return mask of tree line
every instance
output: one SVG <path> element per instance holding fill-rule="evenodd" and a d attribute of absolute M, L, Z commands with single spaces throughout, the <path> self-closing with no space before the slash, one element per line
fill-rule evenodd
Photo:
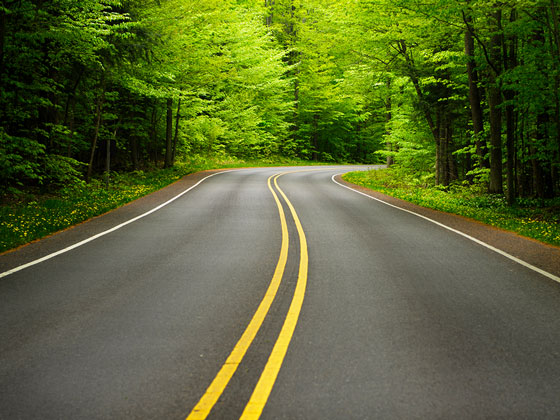
<path fill-rule="evenodd" d="M 109 169 L 136 170 L 151 166 L 172 167 L 177 158 L 199 154 L 260 158 L 279 155 L 326 161 L 368 163 L 384 161 L 413 176 L 417 182 L 445 186 L 460 182 L 485 184 L 490 193 L 506 194 L 510 203 L 524 196 L 547 198 L 560 195 L 560 5 L 558 0 L 323 0 L 158 0 L 154 1 L 122 0 L 6 0 L 0 8 L 0 178 L 5 192 L 30 185 L 47 189 L 90 178 Z"/>
<path fill-rule="evenodd" d="M 389 88 L 388 121 L 398 117 L 397 128 L 403 121 L 412 122 L 415 111 L 430 135 L 435 155 L 434 177 L 436 184 L 446 185 L 455 180 L 472 180 L 477 177 L 487 183 L 489 193 L 506 194 L 509 202 L 513 203 L 517 197 L 526 196 L 549 198 L 559 194 L 560 135 L 559 61 L 560 57 L 559 1 L 487 1 L 465 0 L 460 2 L 438 1 L 423 2 L 407 1 L 397 2 L 401 16 L 408 16 L 394 25 L 392 11 L 386 15 L 386 32 L 378 37 L 376 58 L 391 69 L 387 81 Z M 406 133 L 412 133 L 407 127 L 402 136 L 393 130 L 387 136 L 389 147 L 397 148 L 411 146 Z M 372 11 L 379 8 L 379 2 L 371 2 Z M 412 148 L 417 148 L 418 142 L 412 141 Z M 396 124 L 389 124 L 390 131 Z M 410 100 L 403 99 L 408 94 Z"/>
<path fill-rule="evenodd" d="M 293 147 L 285 141 L 289 127 L 286 116 L 292 111 L 284 53 L 270 36 L 263 20 L 263 7 L 254 9 L 250 3 L 212 0 L 195 1 L 41 0 L 4 1 L 0 9 L 0 160 L 0 177 L 2 185 L 12 188 L 25 185 L 34 185 L 49 188 L 91 177 L 108 169 L 133 170 L 156 166 L 172 167 L 177 156 L 189 154 L 229 154 L 242 157 L 259 157 L 274 154 L 295 154 Z"/>

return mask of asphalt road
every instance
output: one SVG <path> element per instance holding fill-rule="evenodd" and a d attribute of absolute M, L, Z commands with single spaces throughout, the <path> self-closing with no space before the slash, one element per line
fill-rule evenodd
<path fill-rule="evenodd" d="M 560 419 L 560 284 L 449 230 L 339 186 L 331 178 L 349 168 L 331 167 L 297 171 L 287 168 L 238 170 L 214 175 L 159 210 L 78 247 L 0 278 L 0 419 L 182 419 L 209 411 L 208 419 L 258 418 L 276 419 Z M 134 205 L 25 248 L 0 256 L 0 265 L 5 271 L 70 245 L 71 238 L 83 239 L 134 216 Z M 229 363 L 234 348 L 242 353 L 239 362 Z M 204 399 L 217 401 L 199 409 Z M 213 393 L 206 392 L 211 383 L 218 384 Z M 256 325 L 253 336 L 246 331 Z"/>

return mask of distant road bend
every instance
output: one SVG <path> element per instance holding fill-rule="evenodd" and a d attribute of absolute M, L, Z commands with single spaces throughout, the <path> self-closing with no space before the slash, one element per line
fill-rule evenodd
<path fill-rule="evenodd" d="M 320 167 L 245 169 L 195 175 L 111 213 L 0 257 L 0 419 L 111 419 L 118 418 L 169 419 L 471 419 L 475 418 L 560 419 L 560 272 L 554 270 L 560 261 L 560 250 L 517 238 L 532 250 L 532 259 L 513 254 L 500 240 L 489 243 L 453 225 L 471 223 L 463 219 L 452 222 L 407 207 L 406 212 L 348 188 L 335 175 L 362 167 Z"/>

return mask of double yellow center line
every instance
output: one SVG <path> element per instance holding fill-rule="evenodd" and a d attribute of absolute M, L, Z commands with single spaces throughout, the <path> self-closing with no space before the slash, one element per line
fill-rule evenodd
<path fill-rule="evenodd" d="M 285 321 L 266 365 L 241 417 L 244 420 L 251 420 L 259 418 L 271 392 L 282 364 L 297 323 L 303 302 L 307 284 L 308 262 L 307 240 L 298 216 L 293 206 L 285 194 L 278 185 L 278 179 L 287 172 L 269 177 L 267 183 L 277 205 L 281 222 L 282 240 L 280 255 L 272 280 L 260 304 L 243 334 L 220 370 L 202 397 L 187 418 L 187 420 L 206 419 L 212 409 L 230 381 L 257 334 L 274 300 L 282 280 L 288 256 L 289 237 L 285 213 L 281 202 L 272 185 L 278 190 L 289 208 L 298 232 L 300 248 L 300 260 L 297 285 Z"/>

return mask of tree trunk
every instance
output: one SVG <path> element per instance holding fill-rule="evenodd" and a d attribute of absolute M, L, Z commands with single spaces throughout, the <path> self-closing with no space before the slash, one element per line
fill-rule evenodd
<path fill-rule="evenodd" d="M 553 24 L 552 23 L 553 31 L 552 29 L 553 36 L 551 42 L 553 41 L 555 47 L 555 51 L 552 51 L 552 55 L 556 57 L 556 63 L 560 62 L 560 22 L 558 12 L 558 5 L 556 0 L 550 0 L 550 11 Z M 560 76 L 557 72 L 554 77 L 554 88 L 555 110 L 555 119 L 554 123 L 556 127 L 556 139 L 557 145 L 555 162 L 560 162 L 560 94 L 559 96 L 560 88 Z M 560 176 L 560 168 L 556 165 L 553 169 L 553 182 L 556 186 L 558 183 L 558 179 Z"/>
<path fill-rule="evenodd" d="M 427 123 L 433 136 L 435 142 L 436 148 L 435 184 L 438 185 L 442 182 L 442 138 L 441 133 L 442 121 L 441 110 L 438 110 L 436 115 L 437 121 L 434 123 L 433 117 L 420 85 L 420 82 L 413 62 L 407 51 L 407 47 L 405 41 L 400 41 L 400 52 L 405 59 L 409 69 L 409 76 L 412 82 L 416 92 Z"/>
<path fill-rule="evenodd" d="M 151 119 L 150 136 L 151 144 L 153 149 L 153 153 L 152 157 L 155 165 L 157 168 L 159 157 L 158 153 L 157 128 L 157 122 L 158 118 L 157 111 L 157 102 L 153 104 Z"/>
<path fill-rule="evenodd" d="M 513 205 L 516 199 L 515 176 L 514 170 L 515 168 L 515 108 L 513 102 L 515 98 L 514 92 L 509 88 L 504 91 L 504 96 L 507 103 L 506 108 L 506 138 L 507 160 L 506 176 L 507 186 L 507 197 L 508 205 Z M 509 51 L 507 54 L 507 59 L 504 61 L 506 65 L 506 70 L 511 70 L 517 66 L 517 52 L 516 48 L 517 40 L 514 34 L 508 38 L 509 44 Z M 511 12 L 510 21 L 512 22 L 516 20 L 516 12 L 514 8 Z"/>
<path fill-rule="evenodd" d="M 442 134 L 442 121 L 441 110 L 438 110 L 436 114 L 436 120 L 434 129 L 437 133 L 434 135 L 435 145 L 435 185 L 440 185 L 442 181 L 442 146 L 441 142 Z"/>
<path fill-rule="evenodd" d="M 558 13 L 558 6 L 556 0 L 550 0 L 550 8 L 551 16 L 553 20 L 553 37 L 556 48 L 557 59 L 560 59 L 560 23 Z"/>
<path fill-rule="evenodd" d="M 462 14 L 467 25 L 467 30 L 464 35 L 465 53 L 467 57 L 467 70 L 469 90 L 469 101 L 471 109 L 471 113 L 476 150 L 477 159 L 480 167 L 488 168 L 489 164 L 486 157 L 487 149 L 485 142 L 482 137 L 483 135 L 483 113 L 481 103 L 481 98 L 480 89 L 478 85 L 478 73 L 476 70 L 476 64 L 474 60 L 474 53 L 475 49 L 473 36 L 471 32 L 472 30 L 472 17 Z"/>
<path fill-rule="evenodd" d="M 173 165 L 175 161 L 177 144 L 178 142 L 179 128 L 180 116 L 181 102 L 181 98 L 179 98 L 178 101 L 176 117 L 175 126 L 175 132 L 173 140 L 172 164 Z"/>
<path fill-rule="evenodd" d="M 528 163 L 531 163 L 527 157 L 531 155 L 528 149 L 526 140 L 527 136 L 527 120 L 526 116 L 528 113 L 525 108 L 519 115 L 520 116 L 519 127 L 519 147 L 516 158 L 517 164 L 517 173 L 518 179 L 517 183 L 518 187 L 518 193 L 520 197 L 527 197 L 532 195 L 532 185 L 528 173 Z"/>
<path fill-rule="evenodd" d="M 509 205 L 513 205 L 515 202 L 516 195 L 514 167 L 515 163 L 515 124 L 514 105 L 509 103 L 514 100 L 514 94 L 510 91 L 504 92 L 505 98 L 508 103 L 506 107 L 506 132 L 507 162 L 506 174 L 507 188 L 507 200 Z"/>
<path fill-rule="evenodd" d="M 440 159 L 441 165 L 441 183 L 444 187 L 449 185 L 449 158 L 448 147 L 447 126 L 444 130 L 443 136 L 440 141 L 441 153 Z"/>
<path fill-rule="evenodd" d="M 270 27 L 273 23 L 274 13 L 274 8 L 275 0 L 265 0 L 265 7 L 268 7 L 269 9 L 269 13 L 266 17 L 266 26 Z"/>
<path fill-rule="evenodd" d="M 388 79 L 386 83 L 388 89 L 388 93 L 387 98 L 385 102 L 386 111 L 385 115 L 386 123 L 385 128 L 386 126 L 386 136 L 390 136 L 390 131 L 388 126 L 391 121 L 392 115 L 392 102 L 390 93 L 391 81 Z M 386 160 L 387 168 L 394 164 L 394 159 L 392 155 L 388 153 Z M 388 152 L 393 152 L 393 146 L 391 142 L 387 140 L 386 145 Z"/>
<path fill-rule="evenodd" d="M 545 196 L 545 190 L 544 175 L 543 170 L 537 157 L 537 150 L 533 145 L 530 149 L 532 156 L 531 160 L 533 173 L 532 174 L 534 195 L 538 198 L 543 199 Z"/>
<path fill-rule="evenodd" d="M 4 49 L 6 30 L 6 13 L 2 7 L 0 10 L 0 80 L 4 79 L 3 78 L 4 68 Z"/>
<path fill-rule="evenodd" d="M 559 94 L 560 88 L 560 76 L 556 75 L 555 78 L 555 88 L 554 92 L 555 102 L 555 119 L 554 124 L 556 128 L 556 156 L 554 160 L 557 164 L 560 163 L 560 98 Z M 560 175 L 558 165 L 553 167 L 553 181 L 554 185 L 558 185 L 558 179 Z"/>
<path fill-rule="evenodd" d="M 502 156 L 502 146 L 501 135 L 502 119 L 501 110 L 499 107 L 501 103 L 501 93 L 496 80 L 493 80 L 494 86 L 489 87 L 490 139 L 491 146 L 490 163 L 490 177 L 489 192 L 492 193 L 499 194 L 503 193 Z"/>
<path fill-rule="evenodd" d="M 106 187 L 108 190 L 110 184 L 110 180 L 111 158 L 111 138 L 107 138 L 106 143 L 105 175 L 106 179 L 105 181 Z M 116 137 L 116 134 L 117 130 L 115 129 L 113 136 Z"/>
<path fill-rule="evenodd" d="M 501 92 L 498 79 L 499 73 L 501 66 L 501 48 L 502 44 L 501 25 L 501 11 L 499 10 L 493 14 L 496 25 L 495 30 L 497 31 L 492 37 L 490 41 L 490 58 L 493 64 L 490 74 L 489 80 L 490 82 L 488 98 L 489 108 L 490 136 L 491 151 L 490 152 L 490 174 L 489 193 L 503 194 L 502 155 L 502 142 L 501 138 L 502 122 L 502 116 L 500 107 L 501 103 Z"/>
<path fill-rule="evenodd" d="M 72 156 L 72 149 L 74 134 L 75 119 L 76 105 L 76 100 L 75 95 L 72 100 L 71 107 L 71 115 L 69 118 L 69 123 L 68 127 L 70 132 L 67 145 L 67 157 L 71 158 Z"/>
<path fill-rule="evenodd" d="M 172 138 L 173 132 L 172 128 L 173 122 L 173 112 L 172 108 L 173 102 L 172 98 L 168 98 L 166 104 L 166 148 L 164 168 L 169 168 L 173 166 L 172 157 Z"/>
<path fill-rule="evenodd" d="M 291 45 L 290 48 L 291 50 L 288 56 L 288 64 L 291 66 L 295 66 L 294 68 L 293 78 L 294 82 L 293 98 L 294 102 L 293 119 L 294 117 L 292 128 L 293 133 L 292 135 L 295 139 L 299 130 L 298 124 L 299 114 L 299 108 L 300 86 L 298 77 L 300 72 L 299 67 L 294 65 L 296 65 L 299 59 L 299 52 L 294 48 L 298 34 L 295 27 L 295 16 L 296 6 L 293 0 L 291 0 L 290 15 L 289 23 L 287 27 L 287 33 L 289 37 Z"/>
<path fill-rule="evenodd" d="M 69 93 L 66 102 L 64 118 L 63 124 L 69 128 L 70 133 L 67 145 L 67 157 L 71 157 L 71 148 L 73 140 L 74 132 L 75 115 L 76 105 L 76 92 L 81 80 L 84 73 L 84 69 L 82 66 L 78 75 L 72 89 Z"/>
<path fill-rule="evenodd" d="M 312 160 L 314 161 L 318 161 L 319 159 L 318 149 L 319 145 L 318 138 L 318 120 L 319 118 L 317 114 L 314 114 L 313 119 L 313 123 L 312 144 Z"/>
<path fill-rule="evenodd" d="M 435 164 L 435 185 L 441 185 L 441 178 L 442 180 L 441 171 L 441 138 L 440 140 L 439 138 L 435 140 L 436 149 Z"/>
<path fill-rule="evenodd" d="M 102 119 L 102 114 L 105 96 L 105 80 L 103 76 L 102 85 L 102 89 L 101 93 L 98 97 L 97 101 L 96 110 L 95 124 L 94 135 L 91 144 L 90 158 L 89 160 L 86 178 L 86 183 L 90 183 L 93 170 L 93 166 L 96 148 L 99 135 L 99 131 Z"/>
<path fill-rule="evenodd" d="M 532 159 L 534 188 L 537 198 L 544 199 L 553 197 L 553 187 L 552 166 L 550 162 L 540 159 L 539 150 L 535 146 L 531 147 Z M 544 111 L 537 116 L 536 139 L 536 144 L 542 144 L 545 140 L 547 133 L 547 127 L 549 123 L 549 115 Z"/>
<path fill-rule="evenodd" d="M 138 140 L 136 135 L 131 136 L 131 156 L 133 168 L 136 172 L 139 168 L 138 147 Z"/>
<path fill-rule="evenodd" d="M 445 144 L 446 142 L 445 151 L 446 155 L 445 156 L 446 160 L 445 162 L 446 170 L 445 185 L 449 185 L 453 180 L 457 179 L 457 171 L 453 153 L 453 120 L 449 117 L 447 121 L 446 135 Z"/>
<path fill-rule="evenodd" d="M 407 46 L 405 41 L 399 41 L 399 48 L 400 46 L 399 52 L 404 58 L 407 64 L 409 70 L 408 75 L 413 83 L 416 92 L 423 112 L 431 132 L 436 142 L 439 142 L 439 130 L 434 123 L 430 110 L 427 105 L 424 95 L 421 88 L 419 79 L 413 62 L 407 51 Z"/>
<path fill-rule="evenodd" d="M 531 149 L 534 181 L 534 186 L 537 197 L 541 199 L 550 198 L 553 196 L 554 187 L 553 182 L 552 167 L 551 156 L 544 157 L 544 148 L 542 145 L 546 144 L 549 135 L 548 130 L 550 122 L 550 117 L 548 113 L 548 109 L 544 109 L 537 115 L 536 136 L 536 145 Z M 546 36 L 542 27 L 536 30 L 533 35 L 533 42 L 538 47 L 544 47 L 546 40 Z M 544 72 L 546 70 L 540 69 Z"/>
<path fill-rule="evenodd" d="M 79 72 L 77 77 L 70 92 L 68 93 L 66 101 L 64 117 L 63 124 L 66 125 L 68 124 L 68 119 L 69 111 L 71 107 L 71 105 L 75 105 L 75 100 L 77 89 L 81 81 L 82 77 L 84 73 L 84 68 L 82 67 Z"/>

